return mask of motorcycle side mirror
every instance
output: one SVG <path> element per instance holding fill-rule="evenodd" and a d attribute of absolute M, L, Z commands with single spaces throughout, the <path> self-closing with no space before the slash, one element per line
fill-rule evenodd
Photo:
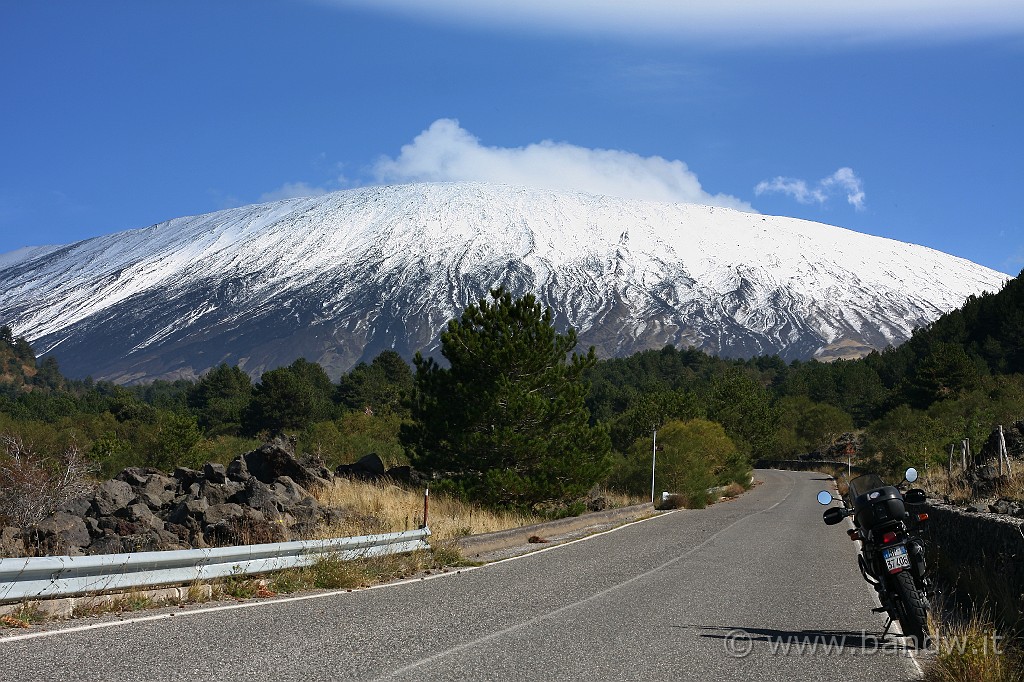
<path fill-rule="evenodd" d="M 925 503 L 927 498 L 924 489 L 909 489 L 904 495 L 905 501 L 910 504 L 921 504 Z"/>
<path fill-rule="evenodd" d="M 834 525 L 840 523 L 846 516 L 846 509 L 839 507 L 832 507 L 823 512 L 823 520 L 828 525 Z"/>
<path fill-rule="evenodd" d="M 817 495 L 817 500 L 819 504 L 824 505 L 830 505 L 834 498 L 831 493 L 825 490 L 821 490 Z"/>
<path fill-rule="evenodd" d="M 915 468 L 911 467 L 906 470 L 905 476 L 905 480 L 909 483 L 915 482 L 918 478 L 918 473 Z"/>

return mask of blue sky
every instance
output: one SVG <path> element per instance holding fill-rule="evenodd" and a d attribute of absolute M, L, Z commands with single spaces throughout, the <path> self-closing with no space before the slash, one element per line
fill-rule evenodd
<path fill-rule="evenodd" d="M 659 199 L 708 202 L 809 219 L 937 248 L 1014 275 L 1024 268 L 1024 219 L 1018 207 L 1024 154 L 1024 3 L 989 0 L 974 3 L 906 0 L 895 13 L 891 2 L 865 0 L 855 6 L 793 0 L 757 4 L 748 0 L 630 2 L 443 0 L 350 0 L 118 2 L 0 2 L 0 254 L 26 245 L 64 243 L 187 215 L 282 197 L 390 182 L 474 179 L 563 186 Z"/>

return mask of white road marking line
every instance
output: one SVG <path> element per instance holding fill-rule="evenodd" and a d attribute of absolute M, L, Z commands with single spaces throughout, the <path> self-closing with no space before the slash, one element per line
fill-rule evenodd
<path fill-rule="evenodd" d="M 478 638 L 455 646 L 376 678 L 372 682 L 391 679 L 454 654 L 520 630 L 531 625 L 547 620 L 580 605 L 600 598 L 619 589 L 649 576 L 669 566 L 685 559 L 730 529 L 748 519 L 773 509 L 789 499 L 794 489 L 792 486 L 786 497 L 767 508 L 752 513 L 742 517 L 709 537 L 683 554 L 677 556 L 647 571 L 579 600 L 549 612 Z"/>
<path fill-rule="evenodd" d="M 8 636 L 0 636 L 0 645 L 7 642 L 21 641 L 73 633 L 191 616 L 224 611 L 262 607 L 315 599 L 325 598 L 366 591 L 400 586 L 453 576 L 494 565 L 525 558 L 564 547 L 620 530 L 629 526 L 670 515 L 661 514 L 630 522 L 617 527 L 520 555 L 488 563 L 481 566 L 470 566 L 451 571 L 386 583 L 363 588 L 339 590 L 291 597 L 281 597 L 267 600 L 200 608 L 132 618 Z"/>

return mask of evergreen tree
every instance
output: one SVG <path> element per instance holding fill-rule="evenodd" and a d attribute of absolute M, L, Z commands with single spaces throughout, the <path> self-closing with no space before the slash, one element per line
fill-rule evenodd
<path fill-rule="evenodd" d="M 252 382 L 249 376 L 237 366 L 231 366 L 223 363 L 208 372 L 187 392 L 187 406 L 195 413 L 200 427 L 206 432 L 234 433 L 240 428 L 243 414 L 252 394 Z"/>
<path fill-rule="evenodd" d="M 261 431 L 277 432 L 287 429 L 302 429 L 314 422 L 331 418 L 333 410 L 331 399 L 333 385 L 321 366 L 301 358 L 288 367 L 278 368 L 264 373 L 253 391 L 251 400 L 243 415 L 243 429 L 246 433 L 255 434 Z"/>
<path fill-rule="evenodd" d="M 18 337 L 14 342 L 13 346 L 14 354 L 17 358 L 26 364 L 34 365 L 36 361 L 36 356 L 29 342 L 23 337 Z"/>
<path fill-rule="evenodd" d="M 413 404 L 413 425 L 403 429 L 402 438 L 415 466 L 448 476 L 468 495 L 493 505 L 534 506 L 577 499 L 608 473 L 610 444 L 606 429 L 589 425 L 589 412 L 584 402 L 588 389 L 583 373 L 597 361 L 592 347 L 586 355 L 573 354 L 570 362 L 565 359 L 578 343 L 574 329 L 561 336 L 553 327 L 551 309 L 543 309 L 531 294 L 516 300 L 502 289 L 491 291 L 492 303 L 484 299 L 466 309 L 460 320 L 452 320 L 441 337 L 442 351 L 450 366 L 445 369 L 432 359 L 416 355 L 416 392 Z"/>
<path fill-rule="evenodd" d="M 40 364 L 37 372 L 33 379 L 33 384 L 38 387 L 47 389 L 51 391 L 57 390 L 63 386 L 64 380 L 60 372 L 57 360 L 52 356 L 47 356 Z"/>
<path fill-rule="evenodd" d="M 404 398 L 413 392 L 413 375 L 409 366 L 396 351 L 388 350 L 379 354 L 370 364 L 360 363 L 348 374 L 341 377 L 335 396 L 337 402 L 348 409 L 362 411 L 367 409 L 376 414 L 403 412 L 402 404 Z"/>
<path fill-rule="evenodd" d="M 754 379 L 738 369 L 734 369 L 715 378 L 706 392 L 708 418 L 722 425 L 740 449 L 752 455 L 755 459 L 772 455 L 771 449 L 772 441 L 778 425 L 778 416 L 772 405 L 771 395 L 766 388 Z"/>
<path fill-rule="evenodd" d="M 610 433 L 613 445 L 618 452 L 626 452 L 639 437 L 647 435 L 655 428 L 659 428 L 670 420 L 685 420 L 705 416 L 703 407 L 694 394 L 682 391 L 661 391 L 653 393 L 645 393 L 637 396 L 633 404 L 612 421 Z"/>

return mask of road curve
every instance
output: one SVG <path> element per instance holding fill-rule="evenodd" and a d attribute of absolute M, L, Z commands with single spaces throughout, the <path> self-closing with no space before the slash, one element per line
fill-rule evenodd
<path fill-rule="evenodd" d="M 856 569 L 855 548 L 841 527 L 825 527 L 814 494 L 828 484 L 819 473 L 757 471 L 758 486 L 738 499 L 701 510 L 682 510 L 564 546 L 472 570 L 376 589 L 246 605 L 242 608 L 198 610 L 83 631 L 75 621 L 34 639 L 12 639 L 22 632 L 0 633 L 0 679 L 35 680 L 339 680 L 754 680 L 758 682 L 808 680 L 905 680 L 915 676 L 916 664 L 891 635 L 887 645 L 877 640 L 885 620 L 869 610 L 878 603 Z"/>

